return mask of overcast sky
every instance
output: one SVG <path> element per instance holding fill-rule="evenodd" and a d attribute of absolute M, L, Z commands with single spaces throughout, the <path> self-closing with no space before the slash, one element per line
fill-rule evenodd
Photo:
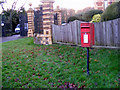
<path fill-rule="evenodd" d="M 94 0 L 55 0 L 54 7 L 54 8 L 59 5 L 61 9 L 62 8 L 69 8 L 77 10 L 84 9 L 86 7 L 94 7 Z M 41 4 L 40 0 L 18 0 L 17 7 L 18 8 L 26 2 L 25 6 L 24 6 L 27 11 L 29 7 L 29 3 L 32 3 L 32 7 L 34 8 L 38 6 L 40 4 Z M 4 5 L 4 7 L 9 8 L 11 8 L 11 6 L 14 0 L 7 0 L 7 4 Z M 1 10 L 1 6 L 0 8 Z M 3 0 L 0 0 L 1 1 Z"/>

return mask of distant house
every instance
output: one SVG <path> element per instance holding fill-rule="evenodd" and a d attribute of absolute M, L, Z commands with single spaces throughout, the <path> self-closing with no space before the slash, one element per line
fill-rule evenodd
<path fill-rule="evenodd" d="M 111 3 L 115 2 L 115 0 L 95 0 L 94 5 L 95 5 L 94 8 L 100 10 L 105 10 L 107 6 L 113 4 Z"/>

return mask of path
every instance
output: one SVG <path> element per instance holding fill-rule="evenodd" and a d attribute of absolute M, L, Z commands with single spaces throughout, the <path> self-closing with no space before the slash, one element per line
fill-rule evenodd
<path fill-rule="evenodd" d="M 6 42 L 9 41 L 15 40 L 23 38 L 25 38 L 25 37 L 18 35 L 12 35 L 14 36 L 4 37 L 0 37 L 0 43 Z"/>

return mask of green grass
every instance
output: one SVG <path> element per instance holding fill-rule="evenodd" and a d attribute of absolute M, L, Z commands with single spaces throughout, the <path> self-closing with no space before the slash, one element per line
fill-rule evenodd
<path fill-rule="evenodd" d="M 55 45 L 35 45 L 33 42 L 33 38 L 25 38 L 17 40 L 13 41 L 5 42 L 2 44 L 2 82 L 3 88 L 52 88 L 56 88 L 59 86 L 63 85 L 67 82 L 72 83 L 80 87 L 84 85 L 85 85 L 85 88 L 118 88 L 119 84 L 119 80 L 118 78 L 119 74 L 118 69 L 118 58 L 120 58 L 120 53 L 118 50 L 106 49 L 90 49 L 90 75 L 88 76 L 86 72 L 87 68 L 86 70 L 87 64 L 86 66 L 87 60 L 87 52 L 86 48 L 79 47 L 75 47 L 63 45 L 53 44 Z"/>

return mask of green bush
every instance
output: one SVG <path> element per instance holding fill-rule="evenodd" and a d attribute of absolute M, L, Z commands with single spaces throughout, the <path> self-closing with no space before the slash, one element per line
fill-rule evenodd
<path fill-rule="evenodd" d="M 90 11 L 86 11 L 83 16 L 83 20 L 88 22 L 92 20 L 92 17 L 96 14 L 102 14 L 104 12 L 101 10 L 88 10 Z"/>
<path fill-rule="evenodd" d="M 112 20 L 118 18 L 120 18 L 120 0 L 119 2 L 111 3 L 113 4 L 109 5 L 103 13 L 101 17 L 101 21 L 105 21 Z"/>
<path fill-rule="evenodd" d="M 67 23 L 71 22 L 75 20 L 79 20 L 79 18 L 75 16 L 72 16 L 68 18 Z"/>
<path fill-rule="evenodd" d="M 96 16 L 95 14 L 90 22 L 92 23 L 93 22 L 100 22 L 101 20 L 101 15 L 100 14 L 96 14 Z"/>
<path fill-rule="evenodd" d="M 77 14 L 74 16 L 69 17 L 67 21 L 67 23 L 68 23 L 75 20 L 86 21 L 88 22 L 91 21 L 93 16 L 97 14 L 102 14 L 104 12 L 101 10 L 91 10 Z"/>
<path fill-rule="evenodd" d="M 83 16 L 84 16 L 84 12 L 82 12 L 78 14 L 77 13 L 76 17 L 79 18 L 80 21 L 84 21 Z"/>

